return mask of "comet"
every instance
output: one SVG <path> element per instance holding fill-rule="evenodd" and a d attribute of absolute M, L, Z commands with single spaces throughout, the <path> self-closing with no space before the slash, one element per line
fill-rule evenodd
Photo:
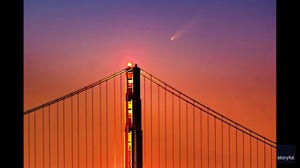
<path fill-rule="evenodd" d="M 179 30 L 172 35 L 171 38 L 172 41 L 176 39 L 182 35 L 187 29 L 183 28 L 184 29 Z"/>
<path fill-rule="evenodd" d="M 194 27 L 195 27 L 196 24 L 198 24 L 198 17 L 196 17 L 194 18 L 179 28 L 170 38 L 171 41 L 173 41 L 181 36 L 185 33 L 187 32 Z"/>

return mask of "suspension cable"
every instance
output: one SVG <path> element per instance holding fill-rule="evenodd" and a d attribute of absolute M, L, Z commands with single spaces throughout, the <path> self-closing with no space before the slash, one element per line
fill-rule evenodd
<path fill-rule="evenodd" d="M 31 109 L 24 112 L 23 115 L 25 115 L 38 110 L 44 107 L 51 105 L 64 99 L 66 99 L 74 95 L 78 94 L 91 88 L 107 81 L 128 71 L 128 69 L 124 69 L 107 77 L 98 81 L 87 86 L 72 92 L 64 96 L 60 97 L 48 102 L 36 107 Z"/>
<path fill-rule="evenodd" d="M 217 115 L 216 116 L 220 121 L 221 117 L 224 117 L 222 118 L 227 120 L 225 121 L 224 119 L 223 122 L 225 122 L 231 126 L 239 125 L 238 126 L 238 130 L 243 132 L 249 135 L 250 130 L 254 135 L 251 135 L 255 138 L 258 138 L 262 143 L 264 139 L 269 142 L 264 142 L 270 146 L 275 147 L 275 146 L 277 144 L 273 141 L 255 132 L 236 122 L 221 114 L 199 102 L 195 100 L 183 93 L 171 86 L 154 76 L 146 71 L 142 69 L 141 69 L 143 73 L 141 73 L 141 75 L 160 86 L 166 85 L 167 86 L 166 90 L 171 93 L 178 97 L 178 95 L 181 95 L 181 99 L 183 99 L 187 101 L 191 104 L 193 104 L 192 102 L 194 101 L 199 106 L 195 105 L 195 106 L 203 111 L 204 111 L 203 108 L 208 110 L 210 111 L 209 114 L 213 116 Z M 179 94 L 175 94 L 176 91 Z M 147 76 L 151 76 L 151 80 L 150 77 Z M 274 145 L 271 144 L 276 144 Z"/>

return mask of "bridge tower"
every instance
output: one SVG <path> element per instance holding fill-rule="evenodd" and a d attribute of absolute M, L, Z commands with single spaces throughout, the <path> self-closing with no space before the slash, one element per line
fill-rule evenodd
<path fill-rule="evenodd" d="M 143 159 L 142 141 L 141 118 L 141 110 L 140 87 L 140 68 L 138 68 L 136 64 L 133 68 L 131 63 L 128 63 L 128 66 L 126 74 L 126 112 L 125 116 L 126 120 L 125 133 L 125 168 L 143 168 L 143 162 L 142 157 Z"/>

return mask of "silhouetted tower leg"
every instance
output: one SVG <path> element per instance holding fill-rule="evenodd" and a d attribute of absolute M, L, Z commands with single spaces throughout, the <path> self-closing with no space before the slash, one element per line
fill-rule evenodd
<path fill-rule="evenodd" d="M 142 168 L 143 166 L 143 157 L 142 142 L 143 142 L 142 138 L 141 119 L 141 108 L 140 89 L 140 69 L 139 69 L 136 64 L 135 67 L 133 69 L 133 94 L 133 127 L 134 125 L 133 134 L 133 155 L 132 155 L 134 163 L 133 167 L 136 168 Z"/>
<path fill-rule="evenodd" d="M 136 64 L 135 67 L 128 67 L 128 71 L 126 74 L 127 81 L 126 102 L 126 117 L 125 140 L 125 168 L 142 168 L 143 161 L 142 160 L 143 156 L 142 143 L 141 117 L 141 110 L 140 87 L 140 69 L 139 69 Z"/>

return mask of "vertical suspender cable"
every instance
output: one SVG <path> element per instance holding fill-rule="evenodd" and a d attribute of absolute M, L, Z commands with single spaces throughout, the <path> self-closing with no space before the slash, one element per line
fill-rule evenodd
<path fill-rule="evenodd" d="M 178 97 L 179 101 L 179 111 L 178 115 L 179 125 L 179 136 L 178 134 L 179 142 L 179 167 L 181 167 L 181 135 L 180 137 L 181 133 L 181 118 L 180 120 L 181 114 L 180 116 L 181 112 L 181 108 L 180 110 L 181 105 L 181 101 L 180 92 L 179 95 L 179 99 Z"/>
<path fill-rule="evenodd" d="M 73 155 L 74 157 L 73 152 L 73 96 L 71 96 L 71 167 L 73 168 L 73 160 L 74 162 Z"/>
<path fill-rule="evenodd" d="M 152 128 L 153 130 L 152 125 L 152 76 L 150 76 L 150 115 L 151 113 L 150 117 L 151 133 L 150 132 L 151 136 L 151 142 L 150 140 L 151 146 L 150 144 L 151 148 L 151 154 L 150 152 L 151 156 L 150 158 L 151 164 L 150 162 L 150 167 L 152 167 L 152 159 L 153 161 L 152 156 L 152 152 L 153 154 L 152 149 L 152 143 L 153 139 L 152 134 Z"/>
<path fill-rule="evenodd" d="M 223 165 L 224 161 L 223 163 L 224 159 L 223 158 L 224 157 L 223 148 L 223 122 L 224 124 L 223 120 L 223 116 L 222 115 L 221 126 L 221 137 L 222 135 L 221 139 L 222 143 L 221 141 L 222 150 L 221 148 L 222 151 L 222 155 L 221 153 L 222 157 L 222 162 L 221 161 L 222 164 L 222 168 L 223 168 L 224 164 Z"/>
<path fill-rule="evenodd" d="M 78 113 L 77 121 L 78 125 L 77 123 L 77 128 L 78 134 L 77 139 L 78 141 L 77 142 L 78 150 L 78 154 L 77 152 L 78 156 L 77 160 L 78 162 L 78 168 L 80 167 L 80 159 L 79 155 L 80 151 L 80 141 L 79 143 L 80 138 L 78 137 L 80 137 L 79 124 L 80 115 L 79 104 L 79 96 L 80 96 L 78 92 L 77 97 L 77 115 Z"/>
<path fill-rule="evenodd" d="M 146 148 L 146 131 L 145 133 L 146 129 L 146 90 L 145 92 L 146 88 L 145 82 L 145 77 L 144 75 L 143 82 L 143 93 L 144 91 L 143 98 L 144 96 L 143 101 L 143 109 L 144 109 L 142 114 L 144 119 L 144 124 L 143 122 L 144 128 L 143 132 L 144 138 L 143 137 L 144 143 L 144 150 L 143 148 L 144 155 L 143 153 L 144 159 L 143 158 L 145 164 L 146 162 L 146 158 L 147 160 L 146 153 L 147 155 Z"/>
<path fill-rule="evenodd" d="M 64 165 L 64 168 L 66 167 L 65 160 L 65 156 L 66 158 L 65 153 L 65 101 L 63 98 L 63 157 L 64 163 L 63 161 Z"/>
<path fill-rule="evenodd" d="M 28 164 L 29 166 L 28 167 L 30 168 L 30 112 L 28 115 Z"/>
<path fill-rule="evenodd" d="M 86 167 L 88 167 L 88 159 L 87 155 L 88 151 L 87 153 L 88 147 L 88 141 L 87 143 L 88 140 L 87 135 L 88 131 L 87 126 L 87 90 L 85 90 L 85 134 L 86 138 L 85 136 L 86 140 L 85 138 L 86 146 L 86 150 L 85 148 L 86 156 L 85 154 L 86 158 L 85 157 L 86 161 Z"/>
<path fill-rule="evenodd" d="M 122 102 L 123 99 L 121 98 L 123 98 L 122 93 L 122 75 L 120 75 L 120 122 L 121 130 L 123 130 L 122 128 L 123 124 L 122 126 L 123 122 L 122 118 L 123 114 L 122 116 L 123 111 L 122 104 L 123 100 Z M 119 131 L 121 132 L 121 136 L 119 137 L 121 137 L 121 141 L 120 146 L 121 144 L 120 148 L 123 148 L 123 131 Z M 123 165 L 123 161 L 122 159 L 124 159 L 123 154 L 122 156 L 121 161 L 121 165 Z"/>
<path fill-rule="evenodd" d="M 166 90 L 166 83 L 164 86 L 165 95 L 164 93 L 165 97 L 164 99 L 165 105 L 165 112 L 164 110 L 165 114 L 165 122 L 164 120 L 165 124 L 165 168 L 167 167 L 167 120 L 166 119 L 167 115 L 166 110 L 167 112 L 167 100 L 166 93 L 167 95 Z"/>
<path fill-rule="evenodd" d="M 186 100 L 186 140 L 188 140 L 189 139 L 188 136 L 188 103 Z M 186 165 L 187 163 L 186 167 L 188 167 L 188 142 L 186 141 Z"/>
<path fill-rule="evenodd" d="M 202 113 L 204 112 L 200 111 L 200 153 L 201 157 L 200 155 L 201 168 L 202 168 L 203 161 L 202 157 L 203 157 L 202 149 L 203 151 L 202 142 Z"/>
<path fill-rule="evenodd" d="M 265 147 L 266 143 L 265 142 L 265 137 L 264 139 L 264 168 L 266 167 L 266 151 Z"/>
<path fill-rule="evenodd" d="M 245 160 L 244 155 L 244 130 L 243 132 L 242 136 L 243 135 L 242 139 L 243 141 L 242 140 L 243 144 L 242 142 L 243 150 L 243 168 L 244 168 L 244 164 Z"/>
<path fill-rule="evenodd" d="M 172 164 L 173 162 L 172 166 L 174 167 L 175 166 L 174 161 L 174 96 L 172 93 Z"/>
<path fill-rule="evenodd" d="M 37 164 L 36 160 L 37 162 L 36 155 L 36 112 L 34 112 L 34 145 L 35 153 L 34 151 L 35 158 L 34 156 L 35 160 L 35 168 L 36 168 L 36 162 Z"/>
<path fill-rule="evenodd" d="M 207 145 L 208 143 L 207 148 L 207 155 L 208 163 L 207 161 L 208 165 L 207 163 L 208 167 L 210 167 L 209 164 L 209 156 L 210 158 L 209 153 L 210 144 L 209 141 L 209 114 L 207 111 Z"/>
<path fill-rule="evenodd" d="M 91 108 L 92 112 L 92 122 L 91 120 L 92 124 L 92 167 L 94 168 L 94 99 L 93 101 L 94 95 L 93 97 L 94 93 L 94 89 L 92 86 L 92 95 L 91 100 L 92 98 L 91 102 L 92 100 L 91 104 L 92 108 L 91 106 L 92 110 Z"/>
<path fill-rule="evenodd" d="M 42 148 L 43 150 L 43 155 L 42 153 L 43 157 L 43 168 L 45 167 L 45 141 L 44 140 L 45 138 L 44 133 L 45 135 L 44 131 L 45 133 L 44 121 L 45 123 L 44 118 L 44 108 L 43 106 L 42 113 L 43 122 L 42 120 L 42 126 L 43 132 L 42 130 L 43 144 Z"/>
<path fill-rule="evenodd" d="M 257 157 L 256 160 L 257 164 L 257 168 L 258 168 L 258 139 L 256 139 L 256 144 L 257 150 L 256 148 L 257 153 Z"/>
<path fill-rule="evenodd" d="M 101 120 L 101 114 L 102 116 L 101 111 L 102 106 L 101 103 L 102 105 L 101 100 L 101 82 L 99 85 L 99 105 L 100 103 L 99 108 L 99 136 L 100 140 L 98 141 L 100 141 L 99 146 L 99 153 L 100 167 L 102 167 L 102 146 L 101 148 L 102 143 L 101 128 L 102 121 Z"/>
<path fill-rule="evenodd" d="M 229 144 L 228 142 L 229 151 L 228 156 L 229 154 L 229 161 L 228 159 L 229 163 L 229 168 L 230 166 L 230 125 L 228 123 L 228 133 L 229 137 L 228 135 L 228 140 Z"/>
<path fill-rule="evenodd" d="M 271 158 L 270 156 L 271 160 L 270 159 L 271 168 L 272 168 L 272 160 L 273 162 L 272 153 L 272 147 L 270 145 L 271 154 Z"/>
<path fill-rule="evenodd" d="M 237 122 L 236 125 L 236 168 L 237 168 L 238 162 L 238 149 L 237 146 L 238 148 L 237 142 L 238 144 L 237 132 L 238 128 L 237 130 Z"/>
<path fill-rule="evenodd" d="M 217 141 L 216 136 L 216 116 L 214 116 L 214 133 L 215 141 L 214 139 L 215 145 L 214 143 L 215 148 L 214 146 L 215 152 L 214 151 L 215 157 L 215 168 L 216 168 L 217 161 L 216 152 L 217 152 L 216 149 L 217 145 L 216 144 L 216 139 Z"/>
<path fill-rule="evenodd" d="M 108 89 L 107 80 L 106 82 L 106 164 L 108 168 Z"/>
<path fill-rule="evenodd" d="M 157 110 L 158 116 L 158 167 L 160 167 L 160 113 L 159 109 L 160 111 L 159 104 L 160 106 L 159 101 L 159 85 L 157 85 L 158 91 L 157 95 L 158 94 L 157 98 L 158 96 L 157 102 L 158 100 L 158 112 Z"/>
<path fill-rule="evenodd" d="M 51 136 L 50 121 L 50 105 L 48 106 L 49 108 L 48 115 L 48 119 L 49 133 L 49 138 L 48 136 L 49 140 L 49 168 L 51 167 L 51 142 L 50 144 L 51 140 L 50 142 Z"/>
<path fill-rule="evenodd" d="M 193 103 L 193 167 L 195 168 L 195 109 L 194 100 Z"/>
<path fill-rule="evenodd" d="M 114 119 L 114 168 L 116 167 L 116 107 L 115 102 L 116 98 L 115 91 L 116 90 L 115 77 L 113 79 L 113 101 L 114 99 L 113 103 Z"/>
<path fill-rule="evenodd" d="M 250 140 L 250 160 L 249 165 L 250 163 L 250 168 L 252 167 L 252 162 L 251 164 L 252 160 L 252 155 L 251 157 L 252 153 L 252 139 L 251 130 L 250 132 L 249 138 Z"/>
<path fill-rule="evenodd" d="M 58 104 L 59 105 L 57 101 L 56 106 L 57 104 L 56 109 L 57 120 L 56 118 L 57 124 L 57 132 L 56 130 L 57 136 L 57 168 L 59 168 L 59 117 L 58 110 L 59 112 L 58 108 Z"/>

